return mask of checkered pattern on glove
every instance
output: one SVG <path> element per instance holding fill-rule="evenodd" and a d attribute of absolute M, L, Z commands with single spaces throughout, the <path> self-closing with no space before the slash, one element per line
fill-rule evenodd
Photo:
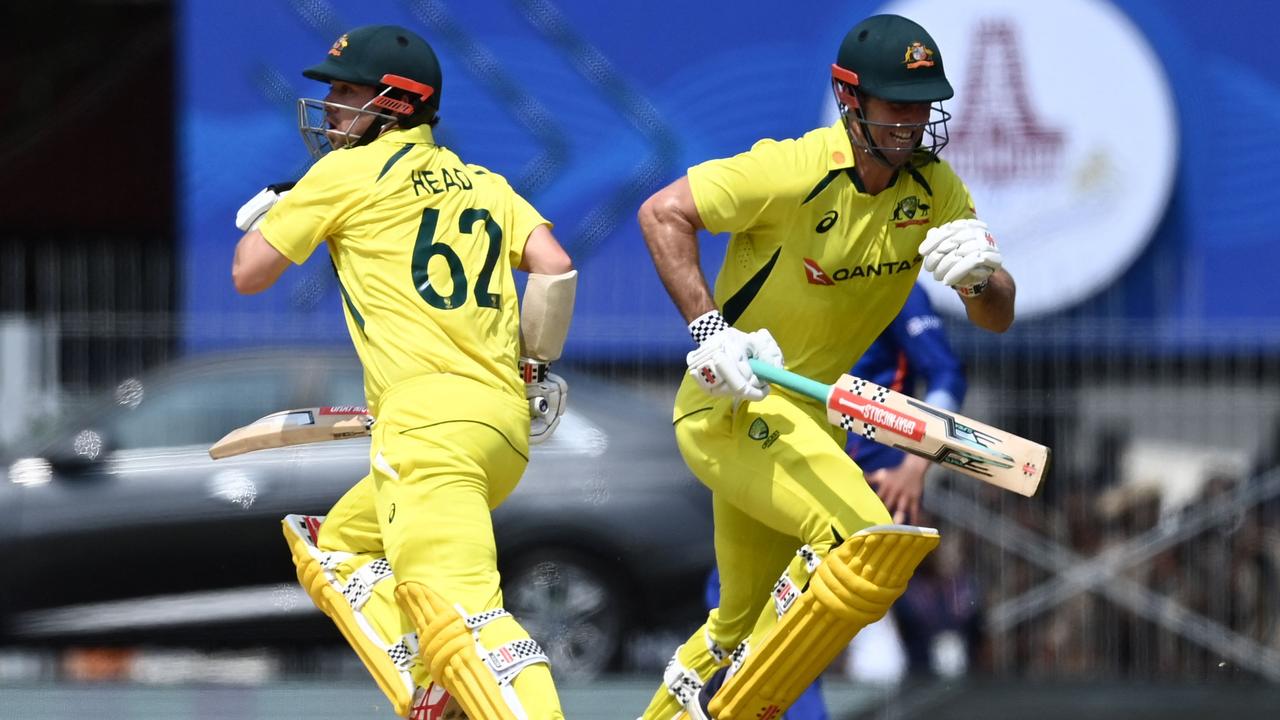
<path fill-rule="evenodd" d="M 693 320 L 688 326 L 690 334 L 695 343 L 700 345 L 711 337 L 730 326 L 719 311 L 713 309 Z"/>
<path fill-rule="evenodd" d="M 751 371 L 749 358 L 758 358 L 765 362 L 781 367 L 783 363 L 782 353 L 770 333 L 764 328 L 748 333 L 727 326 L 703 339 L 698 348 L 687 354 L 688 371 L 705 391 L 712 395 L 731 395 L 741 400 L 760 401 L 769 393 L 769 386 Z"/>

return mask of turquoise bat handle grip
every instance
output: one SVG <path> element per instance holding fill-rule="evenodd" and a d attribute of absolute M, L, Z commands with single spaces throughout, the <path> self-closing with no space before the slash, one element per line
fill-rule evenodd
<path fill-rule="evenodd" d="M 761 379 L 769 383 L 806 395 L 826 404 L 831 392 L 831 386 L 816 381 L 754 358 L 749 358 L 749 364 L 753 372 Z"/>

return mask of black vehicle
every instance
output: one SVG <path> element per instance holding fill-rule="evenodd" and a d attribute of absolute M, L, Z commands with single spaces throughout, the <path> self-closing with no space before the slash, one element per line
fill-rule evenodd
<path fill-rule="evenodd" d="M 368 438 L 261 451 L 212 462 L 207 446 L 230 430 L 282 408 L 363 403 L 361 371 L 353 356 L 307 351 L 265 352 L 183 361 L 121 386 L 99 404 L 70 416 L 31 457 L 6 457 L 0 472 L 0 556 L 5 559 L 7 582 L 0 584 L 0 644 L 59 645 L 71 642 L 140 642 L 191 645 L 337 643 L 340 637 L 297 586 L 278 522 L 287 513 L 321 514 L 368 470 Z M 560 675 L 590 676 L 609 666 L 629 633 L 676 618 L 700 617 L 699 591 L 713 561 L 709 494 L 690 474 L 676 450 L 666 398 L 601 379 L 571 375 L 569 408 L 554 438 L 536 448 L 520 486 L 494 514 L 506 605 L 544 645 Z"/>

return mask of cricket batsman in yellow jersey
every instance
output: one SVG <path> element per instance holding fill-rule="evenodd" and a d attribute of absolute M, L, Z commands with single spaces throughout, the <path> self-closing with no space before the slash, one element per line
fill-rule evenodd
<path fill-rule="evenodd" d="M 290 263 L 301 263 L 324 242 L 338 277 L 349 332 L 365 370 L 366 398 L 374 418 L 370 473 L 346 494 L 325 518 L 288 517 L 284 529 L 303 585 L 352 645 L 400 714 L 420 720 L 465 717 L 475 720 L 543 720 L 563 717 L 544 652 L 503 608 L 490 512 L 513 491 L 527 464 L 531 429 L 530 395 L 553 400 L 549 416 L 539 411 L 533 433 L 544 438 L 563 410 L 563 382 L 546 373 L 547 363 L 560 357 L 572 307 L 576 274 L 545 219 L 498 175 L 464 161 L 432 139 L 442 86 L 438 58 L 422 38 L 399 26 L 365 26 L 340 36 L 324 60 L 303 74 L 331 85 L 325 100 L 300 100 L 302 131 L 318 161 L 292 189 L 268 188 L 241 210 L 239 221 L 247 232 L 237 245 L 232 277 L 240 293 L 255 293 L 270 287 Z M 520 313 L 512 269 L 530 272 Z"/>
<path fill-rule="evenodd" d="M 897 525 L 844 449 L 843 431 L 828 424 L 821 404 L 763 383 L 751 372 L 747 358 L 759 358 L 824 382 L 833 382 L 856 360 L 902 307 L 922 267 L 962 295 L 972 323 L 1002 333 L 1013 321 L 1014 284 L 962 181 L 937 154 L 947 138 L 941 101 L 953 97 L 940 50 L 923 27 L 901 16 L 879 15 L 860 22 L 844 37 L 831 72 L 841 120 L 788 141 L 763 140 L 741 155 L 702 163 L 648 200 L 639 211 L 639 223 L 659 274 L 697 342 L 674 406 L 677 443 L 689 467 L 713 492 L 716 558 L 721 578 L 720 606 L 674 655 L 644 719 L 776 720 L 861 628 L 881 617 L 904 588 L 915 567 L 940 539 L 934 529 Z M 700 270 L 697 231 L 731 234 L 713 294 Z"/>

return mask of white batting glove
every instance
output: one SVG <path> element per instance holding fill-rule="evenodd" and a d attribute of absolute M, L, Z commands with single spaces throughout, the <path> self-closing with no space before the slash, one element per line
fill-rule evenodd
<path fill-rule="evenodd" d="M 963 219 L 950 222 L 929 230 L 918 251 L 923 257 L 923 266 L 936 280 L 954 288 L 961 296 L 970 297 L 981 294 L 986 287 L 990 275 L 1002 267 L 1002 256 L 985 223 L 975 219 Z"/>
<path fill-rule="evenodd" d="M 687 355 L 688 371 L 705 391 L 712 395 L 727 395 L 750 401 L 761 401 L 769 392 L 769 385 L 757 377 L 749 366 L 748 359 L 753 358 L 781 367 L 783 363 L 783 354 L 772 336 L 765 328 L 747 334 L 729 326 L 719 312 L 713 310 L 694 320 L 689 326 L 690 332 L 699 347 Z"/>
<path fill-rule="evenodd" d="M 567 407 L 568 386 L 566 381 L 559 375 L 549 372 L 549 364 L 527 358 L 522 358 L 519 362 L 519 370 L 525 382 L 525 391 L 530 410 L 530 429 L 529 444 L 535 445 L 548 440 L 554 433 Z"/>
<path fill-rule="evenodd" d="M 267 186 L 247 202 L 237 211 L 236 220 L 236 227 L 244 232 L 255 230 L 270 209 L 290 191 L 294 184 L 293 182 L 275 184 Z"/>

